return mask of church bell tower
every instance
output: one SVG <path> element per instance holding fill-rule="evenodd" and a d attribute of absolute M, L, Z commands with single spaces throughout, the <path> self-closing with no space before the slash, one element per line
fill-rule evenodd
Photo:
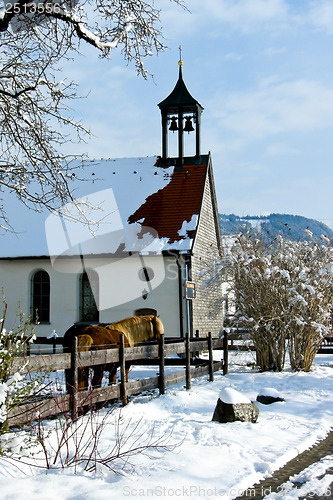
<path fill-rule="evenodd" d="M 195 145 L 195 158 L 199 158 L 200 154 L 200 137 L 201 115 L 203 108 L 190 94 L 184 82 L 182 72 L 183 62 L 181 58 L 181 46 L 180 48 L 179 73 L 178 80 L 173 90 L 168 97 L 158 104 L 161 111 L 162 121 L 162 162 L 168 160 L 168 137 L 169 131 L 178 132 L 178 156 L 176 162 L 176 168 L 181 169 L 184 162 L 184 132 L 195 132 L 196 136 Z"/>

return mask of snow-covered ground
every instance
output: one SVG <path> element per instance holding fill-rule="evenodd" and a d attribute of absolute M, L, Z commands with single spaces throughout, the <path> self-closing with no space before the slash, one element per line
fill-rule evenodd
<path fill-rule="evenodd" d="M 134 397 L 126 407 L 115 409 L 109 416 L 100 439 L 99 454 L 106 456 L 115 443 L 115 431 L 120 429 L 124 436 L 124 447 L 144 445 L 150 432 L 153 440 L 176 446 L 173 451 L 151 451 L 146 454 L 134 454 L 127 463 L 113 462 L 113 472 L 102 465 L 96 473 L 84 472 L 79 465 L 78 470 L 53 468 L 47 471 L 25 465 L 28 460 L 25 456 L 19 461 L 0 460 L 0 495 L 1 499 L 48 500 L 54 499 L 75 500 L 103 500 L 113 498 L 197 498 L 208 499 L 217 498 L 230 499 L 243 493 L 244 498 L 253 496 L 252 486 L 304 450 L 327 435 L 333 422 L 333 355 L 318 355 L 310 373 L 294 373 L 287 369 L 280 373 L 258 373 L 246 364 L 251 358 L 251 354 L 231 353 L 229 375 L 223 377 L 221 373 L 216 373 L 214 383 L 207 382 L 207 377 L 192 380 L 192 389 L 187 392 L 182 384 L 168 388 L 162 397 L 155 392 Z M 253 401 L 263 389 L 273 388 L 286 400 L 268 406 L 256 403 L 260 411 L 258 421 L 254 424 L 241 422 L 222 424 L 211 421 L 217 400 L 222 390 L 228 387 L 235 389 Z M 329 456 L 304 471 L 293 482 L 288 482 L 279 489 L 279 493 L 263 492 L 269 500 L 300 498 L 311 498 L 316 493 L 323 498 L 330 498 L 330 483 L 333 476 L 325 473 L 328 469 L 333 467 L 333 457 Z M 131 378 L 156 375 L 156 368 L 136 368 L 131 371 Z M 56 447 L 56 436 L 52 431 L 46 441 Z M 51 431 L 57 421 L 47 421 L 46 429 Z M 100 419 L 107 413 L 104 409 L 100 414 Z"/>

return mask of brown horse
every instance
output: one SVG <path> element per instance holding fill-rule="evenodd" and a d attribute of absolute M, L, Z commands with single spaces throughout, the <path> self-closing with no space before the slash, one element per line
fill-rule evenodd
<path fill-rule="evenodd" d="M 132 347 L 142 342 L 152 340 L 159 340 L 160 334 L 164 333 L 164 327 L 159 317 L 152 315 L 146 316 L 136 316 L 128 318 L 112 324 L 103 324 L 94 326 L 90 325 L 73 325 L 70 329 L 66 331 L 64 338 L 64 348 L 70 348 L 74 336 L 78 336 L 78 345 L 79 351 L 99 350 L 109 348 L 116 348 L 120 346 L 120 335 L 124 333 L 124 341 L 125 347 Z M 104 370 L 109 372 L 109 379 L 110 383 L 116 383 L 116 374 L 119 363 L 110 363 L 104 366 L 102 365 L 94 366 L 94 374 L 92 380 L 92 387 L 96 387 L 100 385 Z M 88 387 L 88 383 L 89 367 L 84 367 L 79 369 L 79 388 L 84 389 Z M 69 393 L 74 383 L 70 380 L 70 371 L 66 369 L 66 385 Z M 128 375 L 130 363 L 126 363 L 126 381 L 128 381 Z"/>
<path fill-rule="evenodd" d="M 100 324 L 109 330 L 116 330 L 124 333 L 131 347 L 135 346 L 142 342 L 150 341 L 159 341 L 160 335 L 164 333 L 164 329 L 162 321 L 155 315 L 146 315 L 144 316 L 133 316 L 111 324 Z"/>

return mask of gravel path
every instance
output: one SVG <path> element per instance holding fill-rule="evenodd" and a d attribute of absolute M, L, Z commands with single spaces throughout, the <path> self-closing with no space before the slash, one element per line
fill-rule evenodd
<path fill-rule="evenodd" d="M 290 477 L 298 474 L 311 465 L 322 459 L 322 458 L 333 454 L 333 431 L 331 431 L 326 438 L 320 441 L 307 450 L 306 450 L 290 461 L 284 466 L 273 473 L 272 475 L 249 488 L 247 492 L 249 498 L 257 500 L 265 498 L 268 494 L 281 491 L 281 485 L 288 481 Z M 326 472 L 332 475 L 331 491 L 333 492 L 333 471 L 331 470 Z M 320 497 L 311 495 L 312 500 L 323 499 L 322 495 Z M 246 498 L 245 494 L 234 499 L 235 500 L 240 500 Z M 325 498 L 333 498 L 332 496 Z"/>

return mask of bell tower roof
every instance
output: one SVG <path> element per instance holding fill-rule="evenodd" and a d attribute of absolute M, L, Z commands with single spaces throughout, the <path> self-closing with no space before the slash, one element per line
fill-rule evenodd
<path fill-rule="evenodd" d="M 179 77 L 177 82 L 174 88 L 170 94 L 162 101 L 158 104 L 159 108 L 163 110 L 167 109 L 170 113 L 176 113 L 181 106 L 184 111 L 189 111 L 198 108 L 203 112 L 203 108 L 196 99 L 194 99 L 188 90 L 183 79 L 182 70 L 183 63 L 180 59 L 179 63 Z"/>

